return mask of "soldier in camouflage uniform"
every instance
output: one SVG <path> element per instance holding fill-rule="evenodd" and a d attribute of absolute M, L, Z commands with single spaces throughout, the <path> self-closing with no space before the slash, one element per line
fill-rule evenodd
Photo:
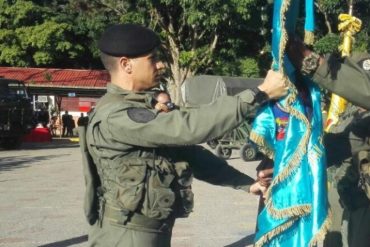
<path fill-rule="evenodd" d="M 370 215 L 369 200 L 359 186 L 359 180 L 358 159 L 354 158 L 361 151 L 370 149 L 368 141 L 370 132 L 370 116 L 369 112 L 355 106 L 349 106 L 340 118 L 339 124 L 332 129 L 330 133 L 326 134 L 324 141 L 327 150 L 328 166 L 329 201 L 333 212 L 333 222 L 330 231 L 326 237 L 324 246 L 328 247 L 353 246 L 369 246 L 370 234 Z"/>
<path fill-rule="evenodd" d="M 356 105 L 368 110 L 370 110 L 370 54 L 354 52 L 350 57 L 341 58 L 338 54 L 331 54 L 327 56 L 320 56 L 314 53 L 299 40 L 295 38 L 290 38 L 287 49 L 287 53 L 291 61 L 296 68 L 298 72 L 310 77 L 320 86 L 346 99 Z"/>
<path fill-rule="evenodd" d="M 152 107 L 153 95 L 152 87 L 157 87 L 163 65 L 157 58 L 156 49 L 160 43 L 157 35 L 151 30 L 138 25 L 125 24 L 111 26 L 105 32 L 99 42 L 99 46 L 103 63 L 110 74 L 112 83 L 107 85 L 107 92 L 99 101 L 94 111 L 90 113 L 87 128 L 79 131 L 84 163 L 84 170 L 87 188 L 85 198 L 85 213 L 89 222 L 92 226 L 89 235 L 89 246 L 162 247 L 170 246 L 172 228 L 176 218 L 189 216 L 193 206 L 193 194 L 191 190 L 191 182 L 194 177 L 210 183 L 257 193 L 264 188 L 248 176 L 231 167 L 224 161 L 202 147 L 193 145 L 218 137 L 242 123 L 248 113 L 267 100 L 284 96 L 287 91 L 282 75 L 276 72 L 269 72 L 264 82 L 257 88 L 245 91 L 234 97 L 227 96 L 221 97 L 213 104 L 193 109 L 176 109 L 164 114 Z"/>
<path fill-rule="evenodd" d="M 370 247 L 370 241 L 370 161 L 370 140 L 370 114 L 357 106 L 363 107 L 370 111 L 370 55 L 365 53 L 354 53 L 350 57 L 342 58 L 335 54 L 325 57 L 317 56 L 300 42 L 292 38 L 288 50 L 288 55 L 292 62 L 299 71 L 310 71 L 305 75 L 312 76 L 314 81 L 324 88 L 345 98 L 356 106 L 350 106 L 341 117 L 339 124 L 333 131 L 325 136 L 325 145 L 327 149 L 328 162 L 329 198 L 334 215 L 333 224 L 325 241 L 325 246 L 338 247 L 342 246 L 357 247 Z"/>

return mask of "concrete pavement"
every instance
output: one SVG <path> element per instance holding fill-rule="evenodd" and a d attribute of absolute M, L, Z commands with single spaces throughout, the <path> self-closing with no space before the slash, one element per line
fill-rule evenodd
<path fill-rule="evenodd" d="M 88 226 L 84 218 L 82 206 L 83 202 L 84 185 L 81 162 L 78 144 L 70 142 L 66 139 L 55 139 L 52 143 L 40 144 L 28 143 L 22 145 L 21 149 L 12 151 L 0 150 L 0 246 L 9 247 L 47 247 L 86 246 Z M 252 246 L 254 229 L 257 210 L 258 198 L 245 192 L 223 187 L 215 186 L 196 180 L 193 185 L 195 196 L 195 205 L 194 212 L 187 218 L 177 220 L 173 233 L 172 247 L 233 247 Z M 254 177 L 257 162 L 242 162 L 236 151 L 228 163 L 245 173 Z"/>

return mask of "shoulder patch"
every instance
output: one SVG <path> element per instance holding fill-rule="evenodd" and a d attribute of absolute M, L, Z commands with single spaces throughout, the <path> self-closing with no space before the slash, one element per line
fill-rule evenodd
<path fill-rule="evenodd" d="M 156 115 L 151 111 L 147 109 L 143 108 L 129 108 L 127 111 L 128 117 L 135 122 L 140 123 L 146 123 L 155 119 Z"/>
<path fill-rule="evenodd" d="M 368 59 L 365 59 L 361 61 L 360 60 L 360 65 L 364 70 L 369 71 L 370 71 L 370 58 L 366 58 Z"/>

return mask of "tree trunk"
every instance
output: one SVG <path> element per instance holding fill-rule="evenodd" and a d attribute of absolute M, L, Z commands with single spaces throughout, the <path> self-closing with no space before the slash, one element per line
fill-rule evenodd
<path fill-rule="evenodd" d="M 332 33 L 332 30 L 331 23 L 330 23 L 328 14 L 321 8 L 320 4 L 316 3 L 315 4 L 315 5 L 320 12 L 324 15 L 325 23 L 325 24 L 328 29 L 328 33 Z"/>

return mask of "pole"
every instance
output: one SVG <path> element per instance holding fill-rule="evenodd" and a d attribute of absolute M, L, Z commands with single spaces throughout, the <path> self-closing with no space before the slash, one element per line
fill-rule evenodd
<path fill-rule="evenodd" d="M 358 32 L 361 28 L 361 20 L 353 16 L 352 17 L 353 11 L 353 0 L 349 0 L 349 10 L 348 14 L 340 14 L 338 19 L 342 22 L 338 26 L 338 30 L 343 32 L 343 40 L 342 44 L 339 49 L 340 49 L 342 57 L 346 57 L 350 56 L 352 48 L 353 43 L 353 39 L 354 34 Z M 339 117 L 345 110 L 347 105 L 347 101 L 336 94 L 332 94 L 331 101 L 328 113 L 325 129 L 326 132 L 330 132 L 330 129 L 338 123 Z"/>

